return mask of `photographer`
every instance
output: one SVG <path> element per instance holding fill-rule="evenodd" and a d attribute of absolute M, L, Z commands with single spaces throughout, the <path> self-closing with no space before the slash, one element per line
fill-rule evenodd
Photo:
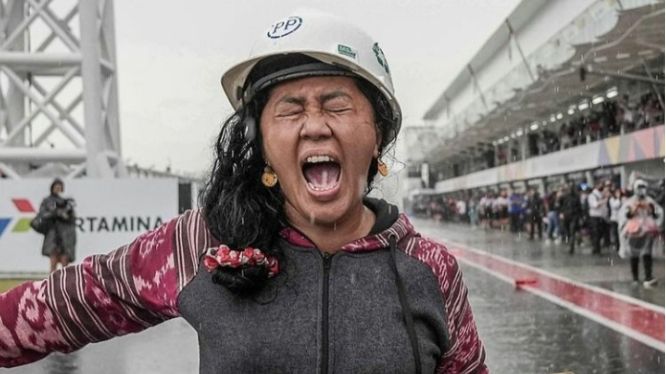
<path fill-rule="evenodd" d="M 43 200 L 40 207 L 38 215 L 35 220 L 42 227 L 39 231 L 44 234 L 44 239 L 42 247 L 42 254 L 50 259 L 50 272 L 55 271 L 59 263 L 63 268 L 75 260 L 75 252 L 76 238 L 75 223 L 74 200 L 70 198 L 63 198 L 64 184 L 62 180 L 56 178 L 52 183 L 50 189 L 50 195 Z"/>

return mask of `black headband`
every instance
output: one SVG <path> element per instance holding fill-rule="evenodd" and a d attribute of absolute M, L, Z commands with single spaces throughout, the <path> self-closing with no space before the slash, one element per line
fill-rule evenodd
<path fill-rule="evenodd" d="M 288 54 L 286 55 L 272 56 L 261 61 L 256 65 L 248 75 L 245 85 L 241 91 L 237 93 L 238 99 L 242 98 L 245 102 L 249 101 L 259 92 L 278 83 L 293 79 L 300 78 L 318 76 L 340 76 L 359 77 L 351 71 L 343 67 L 324 63 L 311 57 L 301 54 Z"/>

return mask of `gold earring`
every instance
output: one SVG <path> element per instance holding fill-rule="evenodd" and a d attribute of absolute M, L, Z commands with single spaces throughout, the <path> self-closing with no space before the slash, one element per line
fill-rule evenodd
<path fill-rule="evenodd" d="M 378 159 L 378 165 L 377 163 L 378 172 L 379 172 L 381 176 L 386 177 L 389 173 L 389 167 L 382 161 Z"/>
<path fill-rule="evenodd" d="M 262 184 L 267 187 L 269 188 L 273 187 L 277 184 L 278 180 L 278 176 L 270 166 L 266 165 L 266 166 L 262 175 Z"/>

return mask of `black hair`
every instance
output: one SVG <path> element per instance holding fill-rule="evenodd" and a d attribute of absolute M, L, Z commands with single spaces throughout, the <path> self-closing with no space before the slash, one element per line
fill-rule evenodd
<path fill-rule="evenodd" d="M 54 193 L 54 188 L 56 185 L 60 185 L 63 189 L 64 191 L 64 182 L 59 178 L 55 178 L 51 184 L 49 192 L 52 194 Z"/>
<path fill-rule="evenodd" d="M 248 103 L 242 103 L 235 113 L 225 120 L 215 143 L 215 159 L 209 176 L 200 196 L 200 200 L 205 220 L 212 235 L 222 243 L 233 249 L 241 250 L 249 246 L 260 249 L 269 256 L 274 256 L 280 261 L 285 261 L 277 242 L 280 230 L 288 225 L 284 209 L 284 200 L 279 183 L 270 189 L 261 184 L 261 176 L 266 165 L 262 152 L 263 140 L 259 126 L 261 114 L 269 96 L 270 88 L 266 88 L 253 96 Z M 262 267 L 247 267 L 235 269 L 218 267 L 213 273 L 213 281 L 241 296 L 249 295 L 259 290 L 268 282 L 268 271 Z M 378 131 L 381 136 L 380 154 L 388 148 L 396 138 L 399 124 L 392 114 L 391 108 L 385 97 L 371 84 L 360 78 L 354 78 L 359 89 L 372 104 Z M 367 185 L 369 193 L 372 182 L 378 171 L 378 163 L 375 158 L 371 163 L 368 174 Z"/>

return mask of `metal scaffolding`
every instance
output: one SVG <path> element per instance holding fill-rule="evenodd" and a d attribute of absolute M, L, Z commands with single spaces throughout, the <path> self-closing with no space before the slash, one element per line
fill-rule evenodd
<path fill-rule="evenodd" d="M 46 169 L 63 177 L 99 177 L 110 178 L 127 176 L 121 155 L 113 4 L 111 0 L 65 0 L 0 0 L 0 176 L 11 178 L 49 176 Z"/>

